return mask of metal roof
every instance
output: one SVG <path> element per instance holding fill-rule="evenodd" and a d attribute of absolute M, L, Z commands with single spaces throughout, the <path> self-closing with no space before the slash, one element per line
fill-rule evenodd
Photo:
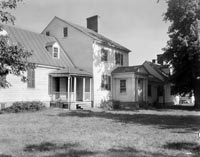
<path fill-rule="evenodd" d="M 83 76 L 92 77 L 92 73 L 91 75 L 90 73 L 85 71 L 81 69 L 69 67 L 68 68 L 60 69 L 62 70 L 57 70 L 51 73 L 50 74 L 50 75 L 55 77 L 59 77 L 63 76 L 64 78 L 64 76 L 73 75 Z"/>
<path fill-rule="evenodd" d="M 51 52 L 47 51 L 46 46 L 46 44 L 53 43 L 57 42 L 55 38 L 53 37 L 48 36 L 36 33 L 18 28 L 11 26 L 7 25 L 3 25 L 3 29 L 6 30 L 11 41 L 11 42 L 16 43 L 20 43 L 26 50 L 31 51 L 32 51 L 32 55 L 29 59 L 29 63 L 30 62 L 43 65 L 59 67 L 74 67 L 73 64 L 65 53 L 63 49 L 61 48 L 60 54 L 60 58 L 58 59 L 53 58 Z"/>
<path fill-rule="evenodd" d="M 76 24 L 66 21 L 60 18 L 55 16 L 54 18 L 56 18 L 61 21 L 62 21 L 67 24 L 70 25 L 78 30 L 83 33 L 96 40 L 101 42 L 103 44 L 113 47 L 120 49 L 126 52 L 130 52 L 132 51 L 123 46 L 115 42 L 100 34 L 90 29 L 86 28 L 82 26 L 80 26 Z"/>

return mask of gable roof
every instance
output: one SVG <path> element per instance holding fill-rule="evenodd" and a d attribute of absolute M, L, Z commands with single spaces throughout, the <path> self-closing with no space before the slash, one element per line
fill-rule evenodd
<path fill-rule="evenodd" d="M 126 66 L 118 67 L 112 71 L 112 74 L 123 73 L 133 73 L 131 72 L 143 74 L 148 74 L 146 70 L 144 69 L 143 65 L 140 65 L 136 66 Z M 146 71 L 141 70 L 143 69 Z"/>
<path fill-rule="evenodd" d="M 54 43 L 58 41 L 53 37 L 48 36 L 25 30 L 11 26 L 7 25 L 2 25 L 4 30 L 6 30 L 8 34 L 10 40 L 14 43 L 18 43 L 22 45 L 26 50 L 31 51 L 32 51 L 32 56 L 27 60 L 30 62 L 43 65 L 59 67 L 74 67 L 73 64 L 66 54 L 65 54 L 63 49 L 61 48 L 60 54 L 60 58 L 58 59 L 53 58 L 51 52 L 47 51 L 46 46 L 46 44 L 50 43 Z"/>
<path fill-rule="evenodd" d="M 108 46 L 123 50 L 124 51 L 128 53 L 129 52 L 130 52 L 132 51 L 123 46 L 115 42 L 100 34 L 92 30 L 76 24 L 66 21 L 56 16 L 55 16 L 49 24 L 55 19 L 57 19 L 71 26 L 81 32 L 90 37 L 94 40 L 96 40 L 103 44 L 108 45 Z M 43 33 L 46 28 L 41 32 Z"/>
<path fill-rule="evenodd" d="M 168 73 L 162 69 L 168 68 L 167 66 L 163 65 L 156 64 L 149 61 L 145 61 L 143 64 L 145 68 L 150 74 L 154 76 L 160 80 L 165 81 L 167 81 L 169 77 L 169 73 Z M 148 66 L 152 68 L 156 73 L 152 72 L 154 71 L 149 70 L 149 68 L 145 66 Z"/>

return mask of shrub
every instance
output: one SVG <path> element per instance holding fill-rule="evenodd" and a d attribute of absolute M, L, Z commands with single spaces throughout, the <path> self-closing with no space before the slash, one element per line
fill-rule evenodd
<path fill-rule="evenodd" d="M 13 105 L 7 108 L 3 109 L 2 108 L 2 112 L 11 113 L 28 112 L 34 112 L 39 111 L 45 108 L 45 106 L 42 102 L 38 101 L 34 101 L 30 102 L 26 101 L 28 102 L 17 102 L 13 103 Z"/>
<path fill-rule="evenodd" d="M 112 110 L 113 108 L 113 101 L 111 100 L 107 100 L 109 101 L 102 101 L 100 105 L 101 108 L 108 110 Z"/>

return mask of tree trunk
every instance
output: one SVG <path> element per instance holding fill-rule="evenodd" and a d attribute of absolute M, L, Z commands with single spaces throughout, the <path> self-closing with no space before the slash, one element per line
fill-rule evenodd
<path fill-rule="evenodd" d="M 194 94 L 195 100 L 195 106 L 193 106 L 197 109 L 200 109 L 200 79 L 197 79 L 195 82 Z"/>

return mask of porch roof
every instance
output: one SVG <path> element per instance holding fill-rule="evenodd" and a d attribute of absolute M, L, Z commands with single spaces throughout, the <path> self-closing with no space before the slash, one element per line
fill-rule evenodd
<path fill-rule="evenodd" d="M 50 74 L 51 76 L 58 77 L 63 77 L 71 75 L 76 76 L 83 76 L 92 77 L 92 73 L 91 75 L 90 73 L 85 71 L 81 69 L 69 67 L 67 68 L 66 68 L 54 71 L 51 73 Z"/>

